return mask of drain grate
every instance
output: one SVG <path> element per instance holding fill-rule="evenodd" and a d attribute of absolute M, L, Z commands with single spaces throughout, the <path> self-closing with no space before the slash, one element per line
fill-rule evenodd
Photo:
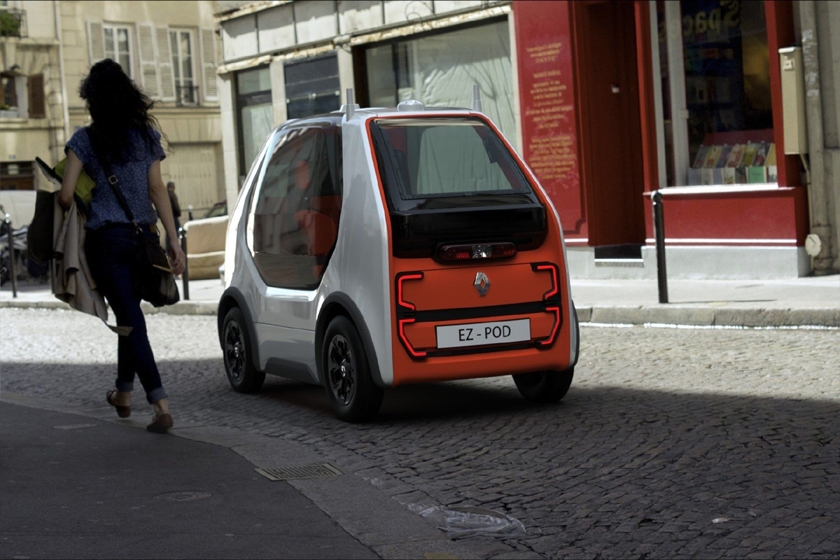
<path fill-rule="evenodd" d="M 325 463 L 321 464 L 294 467 L 272 468 L 260 468 L 254 469 L 260 474 L 273 481 L 321 477 L 330 476 L 334 476 L 343 474 L 341 471 L 329 464 Z"/>

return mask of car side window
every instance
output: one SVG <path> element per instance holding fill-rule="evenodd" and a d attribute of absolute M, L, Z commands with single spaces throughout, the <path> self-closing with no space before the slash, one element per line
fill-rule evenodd
<path fill-rule="evenodd" d="M 271 286 L 295 289 L 314 289 L 319 285 L 336 243 L 341 206 L 340 153 L 340 130 L 334 125 L 292 128 L 282 133 L 272 151 L 253 209 L 253 254 L 256 265 L 264 281 Z"/>

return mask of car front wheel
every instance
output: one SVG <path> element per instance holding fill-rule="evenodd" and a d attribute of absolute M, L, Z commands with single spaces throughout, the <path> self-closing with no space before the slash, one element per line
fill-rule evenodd
<path fill-rule="evenodd" d="M 321 364 L 327 393 L 337 416 L 343 421 L 355 423 L 370 420 L 378 413 L 383 397 L 383 390 L 374 383 L 371 374 L 370 365 L 359 334 L 355 326 L 347 317 L 337 316 L 329 324 L 326 330 L 323 343 Z"/>
<path fill-rule="evenodd" d="M 574 367 L 564 371 L 543 371 L 518 374 L 512 376 L 521 395 L 527 400 L 538 403 L 555 403 L 562 399 L 568 391 L 572 382 L 574 374 Z"/>

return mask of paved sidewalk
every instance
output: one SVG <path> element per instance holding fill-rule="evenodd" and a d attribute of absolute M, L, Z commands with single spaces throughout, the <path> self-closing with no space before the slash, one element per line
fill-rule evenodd
<path fill-rule="evenodd" d="M 249 461 L 225 447 L 154 434 L 135 428 L 136 422 L 124 421 L 125 425 L 63 413 L 0 403 L 3 422 L 0 439 L 0 489 L 4 498 L 0 503 L 0 557 L 5 558 L 341 558 L 379 558 L 376 554 L 353 537 L 288 482 L 272 482 L 256 473 Z"/>
<path fill-rule="evenodd" d="M 727 327 L 821 327 L 840 328 L 840 275 L 780 280 L 672 280 L 668 282 L 669 304 L 659 304 L 657 281 L 650 280 L 572 280 L 572 292 L 581 322 L 610 324 L 666 324 Z M 159 310 L 148 307 L 147 311 L 175 314 L 215 314 L 217 303 L 223 289 L 220 279 L 190 281 L 190 300 Z M 67 307 L 52 296 L 47 285 L 19 286 L 18 298 L 12 298 L 8 282 L 0 291 L 0 307 Z"/>

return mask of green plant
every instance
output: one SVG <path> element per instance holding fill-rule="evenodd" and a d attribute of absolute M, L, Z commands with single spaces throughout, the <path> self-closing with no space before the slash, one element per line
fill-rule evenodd
<path fill-rule="evenodd" d="M 19 17 L 11 13 L 3 11 L 0 11 L 0 36 L 7 37 L 16 37 L 20 36 L 20 29 L 21 23 Z"/>

